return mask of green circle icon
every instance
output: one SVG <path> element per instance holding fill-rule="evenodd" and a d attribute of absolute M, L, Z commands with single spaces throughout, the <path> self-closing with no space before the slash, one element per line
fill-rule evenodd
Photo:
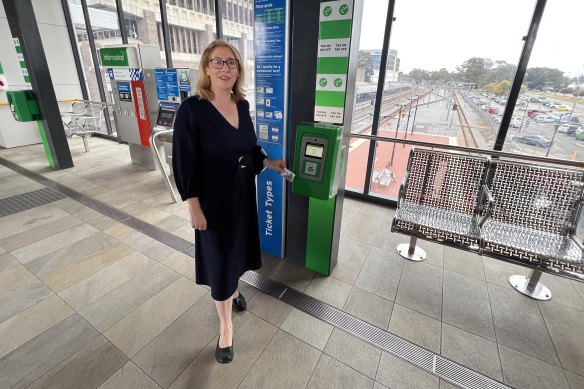
<path fill-rule="evenodd" d="M 348 13 L 349 9 L 348 5 L 346 4 L 342 4 L 339 8 L 339 13 L 342 15 L 346 15 Z"/>
<path fill-rule="evenodd" d="M 341 79 L 340 78 L 336 78 L 334 81 L 334 85 L 337 87 L 341 87 L 343 83 Z"/>
<path fill-rule="evenodd" d="M 327 17 L 331 15 L 332 13 L 332 7 L 328 6 L 326 6 L 323 10 L 323 12 L 324 16 L 328 16 Z"/>
<path fill-rule="evenodd" d="M 327 84 L 327 79 L 325 78 L 321 78 L 319 81 L 320 86 L 325 87 Z"/>

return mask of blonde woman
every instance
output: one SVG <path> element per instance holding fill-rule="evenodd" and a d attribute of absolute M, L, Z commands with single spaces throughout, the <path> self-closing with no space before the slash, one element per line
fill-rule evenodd
<path fill-rule="evenodd" d="M 173 147 L 173 167 L 176 184 L 182 199 L 187 202 L 191 224 L 195 231 L 195 263 L 197 284 L 210 286 L 220 321 L 220 332 L 215 354 L 218 363 L 230 363 L 233 359 L 233 327 L 230 310 L 246 310 L 245 298 L 237 291 L 238 281 L 245 271 L 258 269 L 262 266 L 259 239 L 256 199 L 255 176 L 265 167 L 282 172 L 287 164 L 282 160 L 269 160 L 258 145 L 249 109 L 249 103 L 245 100 L 242 88 L 244 73 L 240 55 L 234 47 L 225 41 L 211 42 L 202 55 L 196 95 L 184 101 L 179 108 L 174 126 Z"/>

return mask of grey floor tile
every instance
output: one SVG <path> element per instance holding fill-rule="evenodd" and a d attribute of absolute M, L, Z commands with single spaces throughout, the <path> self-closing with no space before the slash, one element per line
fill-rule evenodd
<path fill-rule="evenodd" d="M 247 310 L 255 315 L 279 328 L 292 310 L 291 306 L 263 292 L 257 292 L 252 298 L 248 300 Z"/>
<path fill-rule="evenodd" d="M 14 234 L 0 240 L 0 244 L 8 251 L 12 251 L 52 236 L 61 232 L 69 230 L 82 224 L 84 222 L 73 216 L 68 215 L 52 222 L 49 229 L 44 225 L 29 229 L 20 233 Z"/>
<path fill-rule="evenodd" d="M 0 256 L 0 296 L 1 296 L 18 287 L 28 284 L 37 280 L 37 278 L 31 273 L 10 254 L 6 253 L 1 255 Z"/>
<path fill-rule="evenodd" d="M 391 317 L 393 306 L 393 302 L 365 291 L 356 287 L 353 287 L 343 309 L 346 312 L 380 328 L 387 329 Z"/>
<path fill-rule="evenodd" d="M 487 282 L 509 289 L 513 289 L 509 282 L 509 277 L 516 274 L 521 275 L 527 275 L 527 270 L 523 267 L 488 257 L 482 256 L 485 275 Z"/>
<path fill-rule="evenodd" d="M 103 336 L 98 336 L 97 338 L 55 367 L 35 382 L 29 388 L 33 389 L 54 388 L 70 389 L 93 388 L 97 387 L 105 381 L 129 360 Z"/>
<path fill-rule="evenodd" d="M 159 389 L 162 388 L 157 384 L 133 363 L 129 361 L 120 369 L 97 389 Z"/>
<path fill-rule="evenodd" d="M 221 365 L 216 362 L 214 356 L 217 340 L 217 336 L 209 344 L 169 388 L 174 389 L 183 388 L 187 389 L 195 388 L 199 389 L 214 388 L 220 389 L 227 388 L 237 388 L 264 350 L 273 337 L 277 328 L 247 312 L 244 312 L 235 316 L 233 321 L 234 329 L 234 341 L 233 345 L 235 354 L 234 361 L 227 365 Z M 284 364 L 277 365 L 278 355 L 271 355 L 259 365 L 263 368 L 268 368 L 265 376 L 278 381 L 277 387 L 286 387 L 281 383 L 285 380 L 284 373 L 288 370 L 295 370 L 294 365 L 297 364 L 301 369 L 306 364 L 302 361 L 307 357 L 300 354 L 298 358 L 287 360 Z M 283 333 L 287 337 L 318 354 L 318 351 L 287 334 Z M 286 347 L 286 351 L 289 356 L 291 348 Z M 274 371 L 283 372 L 275 376 Z M 260 386 L 254 385 L 254 389 Z"/>
<path fill-rule="evenodd" d="M 384 218 L 383 216 L 374 216 L 358 211 L 351 221 L 344 234 L 344 237 L 370 245 L 374 242 L 383 222 Z"/>
<path fill-rule="evenodd" d="M 193 281 L 195 281 L 196 277 L 195 264 L 194 258 L 190 256 L 180 252 L 174 252 L 163 260 L 160 263 L 170 268 L 180 274 Z"/>
<path fill-rule="evenodd" d="M 262 267 L 255 271 L 258 273 L 266 277 L 271 277 L 284 262 L 284 260 L 266 253 L 262 253 Z"/>
<path fill-rule="evenodd" d="M 54 293 L 45 285 L 36 279 L 31 282 L 15 288 L 0 296 L 0 323 L 1 323 L 19 313 L 22 312 L 43 300 L 54 295 Z"/>
<path fill-rule="evenodd" d="M 549 388 L 560 389 L 570 389 L 564 373 L 562 369 L 516 351 L 500 345 L 499 350 L 505 383 L 515 388 L 536 389 L 545 389 Z"/>
<path fill-rule="evenodd" d="M 1 323 L 0 324 L 0 339 L 3 339 L 0 343 L 0 358 L 11 352 L 73 314 L 75 312 L 57 296 L 53 296 L 44 300 L 15 316 Z"/>
<path fill-rule="evenodd" d="M 584 282 L 582 282 L 572 281 L 572 283 L 575 288 L 579 293 L 582 299 L 584 299 Z"/>
<path fill-rule="evenodd" d="M 332 333 L 327 342 L 324 352 L 329 355 L 338 360 L 369 377 L 374 379 L 376 375 L 377 369 L 381 355 L 381 350 L 348 333 L 337 328 L 334 328 Z"/>
<path fill-rule="evenodd" d="M 409 237 L 402 234 L 396 233 L 391 232 L 392 219 L 386 218 L 383 222 L 374 241 L 372 245 L 377 248 L 385 250 L 392 253 L 397 253 L 397 247 L 399 244 L 409 242 Z"/>
<path fill-rule="evenodd" d="M 565 371 L 566 376 L 570 385 L 570 389 L 580 389 L 584 388 L 584 376 L 577 375 L 569 371 Z"/>
<path fill-rule="evenodd" d="M 281 329 L 298 338 L 312 346 L 322 351 L 324 348 L 333 329 L 333 326 L 303 312 L 296 309 L 293 309 L 281 326 Z"/>
<path fill-rule="evenodd" d="M 536 301 L 519 293 L 513 289 L 506 289 L 489 283 L 488 288 L 491 307 L 495 328 L 498 343 L 518 351 L 556 365 L 560 365 L 553 343 L 539 308 Z"/>
<path fill-rule="evenodd" d="M 106 330 L 121 319 L 155 295 L 180 277 L 180 275 L 169 269 L 159 264 L 157 264 L 127 282 L 78 312 L 97 329 L 102 332 Z"/>
<path fill-rule="evenodd" d="M 78 315 L 73 315 L 11 353 L 0 359 L 0 382 L 8 388 L 23 388 L 29 385 L 97 337 L 100 334 Z"/>
<path fill-rule="evenodd" d="M 124 243 L 138 251 L 143 253 L 153 259 L 159 262 L 175 252 L 173 249 L 165 244 L 154 239 L 140 232 L 137 231 L 132 234 L 121 239 Z"/>
<path fill-rule="evenodd" d="M 185 369 L 209 344 L 217 335 L 219 331 L 219 320 L 214 303 L 209 294 L 207 294 L 181 316 L 135 356 L 133 360 L 139 367 L 163 387 L 168 387 Z"/>
<path fill-rule="evenodd" d="M 99 217 L 103 214 L 74 200 L 70 198 L 65 198 L 52 204 L 62 209 L 72 215 L 85 222 Z"/>
<path fill-rule="evenodd" d="M 104 332 L 105 336 L 126 355 L 131 358 L 187 310 L 208 291 L 181 276 L 175 281 Z"/>
<path fill-rule="evenodd" d="M 578 311 L 561 305 L 555 304 L 551 301 L 540 304 L 540 308 L 557 351 L 563 368 L 584 376 L 584 328 L 582 324 L 584 321 L 584 312 Z"/>
<path fill-rule="evenodd" d="M 381 358 L 376 378 L 375 380 L 389 388 L 412 389 L 420 389 L 439 388 L 439 379 L 427 372 L 418 368 L 411 364 L 403 361 L 383 351 Z"/>
<path fill-rule="evenodd" d="M 584 311 L 584 300 L 579 294 L 572 281 L 568 279 L 549 274 L 542 274 L 540 281 L 542 283 L 549 288 L 552 293 L 553 303 L 562 305 L 582 311 Z"/>
<path fill-rule="evenodd" d="M 444 247 L 444 268 L 457 273 L 482 280 L 485 280 L 485 274 L 483 264 L 482 257 L 474 253 L 449 247 Z"/>
<path fill-rule="evenodd" d="M 377 382 L 375 382 L 374 385 L 373 389 L 390 389 L 385 386 L 384 386 Z"/>
<path fill-rule="evenodd" d="M 406 261 L 402 273 L 395 302 L 399 304 L 438 319 L 441 319 L 442 312 L 443 282 L 443 269 L 421 262 L 414 262 Z"/>
<path fill-rule="evenodd" d="M 343 212 L 348 211 L 358 212 L 363 206 L 365 202 L 356 199 L 345 197 L 344 196 L 343 203 Z"/>
<path fill-rule="evenodd" d="M 340 232 L 340 236 L 344 236 L 345 232 L 346 232 L 348 227 L 357 213 L 358 212 L 350 209 L 348 209 L 344 208 L 342 213 L 341 224 Z"/>
<path fill-rule="evenodd" d="M 442 338 L 441 355 L 474 370 L 500 381 L 502 380 L 501 365 L 498 352 L 497 343 L 488 340 L 444 323 L 442 324 Z"/>
<path fill-rule="evenodd" d="M 389 214 L 391 209 L 387 206 L 372 203 L 362 202 L 362 206 L 359 210 L 360 213 L 367 215 L 386 218 Z"/>
<path fill-rule="evenodd" d="M 331 273 L 331 277 L 350 285 L 354 284 L 359 274 L 369 252 L 372 246 L 346 238 L 340 239 L 337 264 Z"/>
<path fill-rule="evenodd" d="M 297 290 L 303 292 L 308 286 L 313 278 L 314 278 L 315 272 L 300 266 L 288 260 L 284 260 L 280 267 L 274 273 L 271 278 Z"/>
<path fill-rule="evenodd" d="M 77 283 L 60 292 L 59 296 L 75 309 L 79 310 L 96 301 L 103 296 L 149 268 L 155 265 L 155 261 L 141 253 L 135 252 L 104 269 Z"/>
<path fill-rule="evenodd" d="M 390 253 L 386 251 L 374 247 L 370 251 L 358 277 L 355 283 L 355 286 L 389 300 L 394 301 L 397 292 L 404 261 L 399 255 Z"/>
<path fill-rule="evenodd" d="M 294 388 L 305 388 L 313 371 L 317 364 L 320 357 L 321 353 L 307 344 L 282 331 L 278 331 L 247 375 L 239 387 L 240 389 L 273 388 L 291 389 Z M 279 374 L 274 374 L 274 372 L 279 372 Z"/>
<path fill-rule="evenodd" d="M 8 251 L 10 251 L 5 248 L 6 247 L 0 246 L 0 255 L 3 254 L 4 254 Z"/>
<path fill-rule="evenodd" d="M 424 263 L 432 265 L 440 268 L 444 268 L 444 251 L 446 247 L 440 244 L 423 240 L 418 240 L 417 245 L 423 249 L 426 253 L 427 257 L 424 261 Z"/>
<path fill-rule="evenodd" d="M 372 389 L 374 381 L 370 378 L 354 370 L 348 366 L 332 358 L 325 354 L 322 354 L 318 363 L 306 388 L 309 389 Z"/>
<path fill-rule="evenodd" d="M 445 270 L 444 275 L 443 311 L 442 318 L 443 322 L 448 323 L 472 333 L 496 342 L 493 320 L 486 283 L 483 281 L 455 273 Z"/>
<path fill-rule="evenodd" d="M 351 285 L 349 285 L 330 277 L 325 277 L 317 274 L 306 289 L 305 293 L 328 304 L 337 308 L 342 309 L 351 291 Z"/>
<path fill-rule="evenodd" d="M 47 224 L 52 227 L 52 224 L 65 217 L 69 216 L 68 213 L 56 207 L 51 204 L 47 204 L 39 207 L 37 207 L 2 217 L 2 223 L 0 226 L 0 242 L 4 242 L 6 238 L 11 236 L 25 232 L 29 230 L 44 226 L 44 229 L 49 230 L 53 228 L 47 228 Z"/>
<path fill-rule="evenodd" d="M 455 389 L 459 387 L 457 386 L 455 386 L 446 381 L 445 381 L 441 379 L 440 382 L 440 389 Z"/>
<path fill-rule="evenodd" d="M 441 323 L 440 321 L 413 310 L 402 306 L 398 304 L 394 304 L 393 310 L 388 330 L 392 333 L 434 352 L 440 355 L 441 335 Z"/>

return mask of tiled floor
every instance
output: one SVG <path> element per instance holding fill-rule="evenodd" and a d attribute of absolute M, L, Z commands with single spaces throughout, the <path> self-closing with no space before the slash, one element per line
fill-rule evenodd
<path fill-rule="evenodd" d="M 68 198 L 0 219 L 0 388 L 17 388 L 448 388 L 453 386 L 358 339 L 242 283 L 240 288 L 248 300 L 248 311 L 234 316 L 236 359 L 231 365 L 218 365 L 213 358 L 219 323 L 207 288 L 195 285 L 192 258 Z M 331 277 L 324 278 L 288 262 L 266 257 L 261 273 L 488 376 L 520 388 L 584 388 L 584 284 L 546 275 L 542 278 L 555 295 L 550 302 L 537 302 L 512 291 L 506 279 L 511 273 L 526 273 L 522 268 L 422 241 L 430 257 L 423 263 L 406 262 L 395 253 L 395 245 L 407 239 L 390 232 L 392 209 L 345 199 L 339 262 Z M 172 204 L 158 171 L 145 171 L 130 164 L 127 146 L 92 137 L 90 153 L 85 153 L 80 139 L 71 140 L 75 168 L 53 172 L 46 165 L 41 145 L 0 150 L 0 156 L 106 203 L 190 241 L 192 237 L 184 204 Z M 38 189 L 42 186 L 0 165 L 0 198 Z"/>

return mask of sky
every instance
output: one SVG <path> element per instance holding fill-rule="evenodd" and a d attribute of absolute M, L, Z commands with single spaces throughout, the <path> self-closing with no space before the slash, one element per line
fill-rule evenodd
<path fill-rule="evenodd" d="M 452 72 L 464 61 L 474 56 L 506 61 L 517 65 L 523 46 L 522 36 L 527 35 L 536 0 L 396 0 L 390 46 L 397 51 L 401 62 L 400 70 L 407 73 L 414 68 L 429 70 L 447 69 Z M 584 0 L 548 0 L 528 66 L 557 68 L 565 72 L 565 76 L 572 77 L 584 74 L 584 27 L 582 22 L 584 15 Z M 363 21 L 361 31 L 360 49 L 381 49 L 382 47 L 388 0 L 364 0 Z"/>

